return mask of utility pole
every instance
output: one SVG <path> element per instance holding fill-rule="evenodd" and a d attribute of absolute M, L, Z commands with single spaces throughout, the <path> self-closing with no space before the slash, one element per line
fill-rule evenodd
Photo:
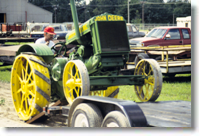
<path fill-rule="evenodd" d="M 55 24 L 56 22 L 56 11 L 58 7 L 58 5 L 53 5 L 55 13 Z"/>
<path fill-rule="evenodd" d="M 128 19 L 128 23 L 130 23 L 130 19 L 129 10 L 129 4 L 130 0 L 127 0 L 127 9 Z"/>
<path fill-rule="evenodd" d="M 142 22 L 144 25 L 144 0 L 142 3 Z"/>

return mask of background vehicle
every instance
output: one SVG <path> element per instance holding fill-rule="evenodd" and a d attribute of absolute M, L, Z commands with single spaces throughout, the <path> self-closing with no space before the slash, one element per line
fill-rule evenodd
<path fill-rule="evenodd" d="M 184 45 L 191 44 L 191 32 L 189 28 L 185 27 L 157 27 L 150 31 L 146 36 L 142 38 L 138 38 L 130 39 L 129 42 L 131 47 L 135 47 L 150 46 L 159 46 L 176 45 Z"/>
<path fill-rule="evenodd" d="M 129 39 L 139 37 L 144 37 L 145 35 L 145 33 L 143 32 L 139 32 L 139 29 L 134 25 L 129 23 L 125 24 L 127 25 L 128 37 Z"/>
<path fill-rule="evenodd" d="M 42 25 L 38 25 L 34 26 L 31 30 L 31 34 L 30 32 L 31 37 L 35 39 L 36 40 L 39 38 L 43 37 L 44 31 L 43 33 L 44 29 L 48 26 L 50 26 L 54 28 L 56 34 L 54 38 L 61 39 L 65 39 L 65 37 L 68 32 L 68 30 L 65 25 L 61 24 L 44 24 L 46 25 L 40 24 Z"/>

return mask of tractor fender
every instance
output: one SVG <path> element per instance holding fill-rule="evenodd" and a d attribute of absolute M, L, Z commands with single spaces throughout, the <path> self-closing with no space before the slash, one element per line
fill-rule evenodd
<path fill-rule="evenodd" d="M 49 63 L 53 60 L 54 56 L 53 52 L 51 50 L 47 45 L 43 44 L 24 44 L 26 45 L 22 45 L 18 50 L 16 53 L 16 56 L 22 53 L 27 53 L 27 52 L 31 53 L 29 52 L 33 53 L 38 56 L 42 57 L 46 63 Z"/>
<path fill-rule="evenodd" d="M 141 109 L 135 102 L 131 101 L 123 100 L 112 98 L 107 97 L 91 96 L 79 96 L 81 97 L 77 97 L 72 104 L 69 111 L 68 125 L 72 124 L 71 123 L 72 114 L 75 108 L 81 103 L 91 103 L 95 105 L 99 108 L 102 113 L 103 119 L 106 115 L 106 114 L 112 111 L 117 111 L 115 110 L 122 112 L 128 120 L 128 123 L 129 121 L 131 127 L 147 127 L 147 121 L 145 116 L 142 110 Z"/>

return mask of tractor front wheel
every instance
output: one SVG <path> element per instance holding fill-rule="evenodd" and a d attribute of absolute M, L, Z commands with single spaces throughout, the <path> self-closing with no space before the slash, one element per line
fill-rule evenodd
<path fill-rule="evenodd" d="M 144 79 L 144 85 L 142 86 L 135 86 L 135 91 L 137 96 L 140 100 L 144 102 L 149 101 L 155 101 L 159 96 L 161 92 L 162 86 L 162 75 L 159 64 L 155 60 L 151 59 L 141 59 L 143 60 L 139 61 L 135 69 L 135 75 L 144 75 L 148 77 L 147 79 Z"/>
<path fill-rule="evenodd" d="M 90 92 L 90 84 L 88 72 L 86 67 L 82 61 L 78 60 L 70 60 L 66 65 L 64 69 L 63 76 L 63 88 L 65 96 L 65 97 L 70 105 L 71 105 L 74 99 L 80 96 L 88 96 Z"/>

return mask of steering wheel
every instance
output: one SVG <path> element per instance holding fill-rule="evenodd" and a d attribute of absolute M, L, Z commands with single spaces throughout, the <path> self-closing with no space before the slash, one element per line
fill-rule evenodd
<path fill-rule="evenodd" d="M 51 47 L 51 51 L 53 49 L 55 52 L 54 57 L 60 56 L 58 55 L 65 56 L 66 54 L 66 47 L 65 42 L 59 42 L 57 43 L 53 46 Z M 56 48 L 56 46 L 61 44 L 62 45 L 58 51 Z M 64 48 L 64 52 L 62 51 Z"/>

